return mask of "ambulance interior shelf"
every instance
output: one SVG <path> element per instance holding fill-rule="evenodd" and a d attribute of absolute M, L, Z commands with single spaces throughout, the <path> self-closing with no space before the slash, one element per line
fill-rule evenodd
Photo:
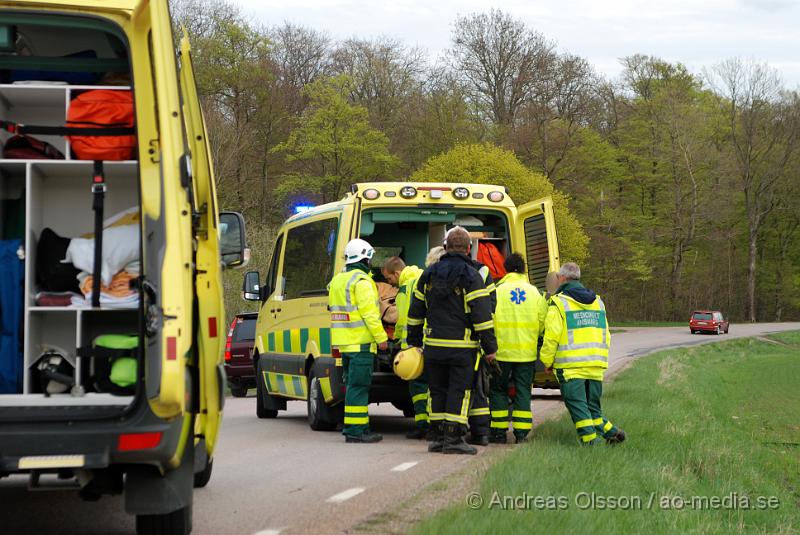
<path fill-rule="evenodd" d="M 390 251 L 399 256 L 408 264 L 423 267 L 428 251 L 433 247 L 443 244 L 446 231 L 457 225 L 469 231 L 472 238 L 471 257 L 477 260 L 482 243 L 492 243 L 503 257 L 508 256 L 508 225 L 505 217 L 501 212 L 488 210 L 430 209 L 380 209 L 365 212 L 361 217 L 360 236 L 376 248 L 376 257 L 373 261 L 373 272 L 376 281 L 382 281 L 380 274 L 381 259 L 388 258 Z"/>

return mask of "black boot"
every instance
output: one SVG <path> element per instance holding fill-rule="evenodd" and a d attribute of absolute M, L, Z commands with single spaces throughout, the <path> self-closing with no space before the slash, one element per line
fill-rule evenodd
<path fill-rule="evenodd" d="M 464 431 L 463 426 L 451 422 L 445 423 L 444 438 L 443 453 L 448 454 L 465 454 L 474 455 L 477 453 L 477 449 L 467 444 L 463 439 Z"/>
<path fill-rule="evenodd" d="M 360 435 L 354 436 L 346 435 L 346 443 L 375 443 L 381 441 L 383 437 L 380 434 L 368 431 Z"/>
<path fill-rule="evenodd" d="M 426 438 L 428 431 L 428 426 L 415 426 L 412 430 L 406 433 L 405 437 L 408 439 L 413 439 L 418 440 Z"/>
<path fill-rule="evenodd" d="M 469 444 L 481 446 L 488 446 L 489 442 L 489 435 L 478 435 L 470 434 L 465 441 Z"/>
<path fill-rule="evenodd" d="M 611 437 L 606 439 L 608 444 L 613 445 L 620 444 L 626 440 L 626 434 L 623 430 L 618 428 L 618 429 L 615 435 Z"/>
<path fill-rule="evenodd" d="M 428 442 L 428 452 L 442 452 L 443 446 L 443 439 L 442 422 L 432 422 L 429 427 L 426 438 Z"/>
<path fill-rule="evenodd" d="M 489 438 L 489 443 L 502 444 L 507 444 L 507 434 L 505 430 L 501 432 L 491 432 Z"/>

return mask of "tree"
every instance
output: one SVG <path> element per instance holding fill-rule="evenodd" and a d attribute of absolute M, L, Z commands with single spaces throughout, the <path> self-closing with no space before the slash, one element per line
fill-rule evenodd
<path fill-rule="evenodd" d="M 538 76 L 547 71 L 546 67 L 553 59 L 552 46 L 541 34 L 530 29 L 522 22 L 501 11 L 492 9 L 489 13 L 478 13 L 457 17 L 452 35 L 452 47 L 450 51 L 452 67 L 473 99 L 485 110 L 492 121 L 502 128 L 511 127 L 522 104 L 529 98 Z"/>
<path fill-rule="evenodd" d="M 581 225 L 570 209 L 568 198 L 556 189 L 544 176 L 529 169 L 520 162 L 513 153 L 488 143 L 482 144 L 459 144 L 446 153 L 431 158 L 421 168 L 411 175 L 410 180 L 422 182 L 448 182 L 494 184 L 507 187 L 511 198 L 518 205 L 546 196 L 552 197 L 561 259 L 582 262 L 588 255 L 587 245 L 588 239 Z"/>
<path fill-rule="evenodd" d="M 286 141 L 275 147 L 272 151 L 285 153 L 287 163 L 296 165 L 296 172 L 287 174 L 278 190 L 279 197 L 285 198 L 304 194 L 325 203 L 340 198 L 348 184 L 357 182 L 382 178 L 397 164 L 397 160 L 388 150 L 388 140 L 385 134 L 369 126 L 367 109 L 349 104 L 347 97 L 352 90 L 352 81 L 346 76 L 339 76 L 318 80 L 306 86 L 305 93 L 310 103 Z"/>
<path fill-rule="evenodd" d="M 753 63 L 734 58 L 719 63 L 709 74 L 711 82 L 717 88 L 719 106 L 728 119 L 727 139 L 730 151 L 736 166 L 739 184 L 743 194 L 748 227 L 747 303 L 747 316 L 750 321 L 756 321 L 756 283 L 760 233 L 767 218 L 776 206 L 776 189 L 781 180 L 786 178 L 789 163 L 797 148 L 800 129 L 796 107 L 786 102 L 786 95 L 781 93 L 781 82 L 777 71 L 764 64 Z"/>

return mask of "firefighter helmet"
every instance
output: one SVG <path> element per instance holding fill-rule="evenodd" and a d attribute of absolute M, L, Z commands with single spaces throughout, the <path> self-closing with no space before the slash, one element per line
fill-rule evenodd
<path fill-rule="evenodd" d="M 417 378 L 422 374 L 424 363 L 422 352 L 417 348 L 412 347 L 402 351 L 398 352 L 394 359 L 393 368 L 395 374 L 404 380 L 413 380 Z"/>

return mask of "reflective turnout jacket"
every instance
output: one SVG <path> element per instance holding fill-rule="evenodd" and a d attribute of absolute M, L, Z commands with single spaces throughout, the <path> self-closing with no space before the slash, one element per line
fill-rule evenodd
<path fill-rule="evenodd" d="M 581 368 L 591 368 L 599 371 L 607 368 L 610 343 L 610 337 L 604 304 L 599 296 L 594 296 L 592 303 L 581 302 L 567 292 L 560 292 L 551 297 L 545 323 L 544 343 L 540 353 L 541 362 L 547 367 L 569 370 Z M 590 293 L 581 287 L 585 294 Z"/>
<path fill-rule="evenodd" d="M 380 318 L 377 287 L 371 277 L 361 269 L 350 267 L 347 271 L 337 274 L 330 283 L 328 304 L 331 320 L 331 344 L 343 353 L 363 351 L 363 345 L 369 345 L 372 352 L 376 351 L 376 343 L 386 342 L 388 338 Z"/>
<path fill-rule="evenodd" d="M 478 271 L 474 268 L 470 259 L 463 254 L 447 253 L 435 264 L 426 269 L 420 277 L 411 302 L 408 320 L 408 342 L 410 346 L 440 348 L 482 348 L 485 353 L 495 353 L 497 349 L 493 323 L 491 298 Z M 423 324 L 427 323 L 423 337 Z"/>

